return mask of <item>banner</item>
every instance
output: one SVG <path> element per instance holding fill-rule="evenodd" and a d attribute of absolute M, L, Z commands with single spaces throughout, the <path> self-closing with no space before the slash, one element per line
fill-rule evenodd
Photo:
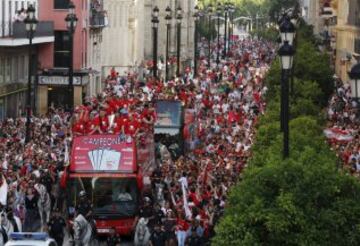
<path fill-rule="evenodd" d="M 118 135 L 92 135 L 90 136 L 82 136 L 74 138 L 72 147 L 70 171 L 73 172 L 91 172 L 102 171 L 135 172 L 136 168 L 135 147 L 135 143 L 133 142 L 126 141 Z"/>
<path fill-rule="evenodd" d="M 328 128 L 324 130 L 324 133 L 327 138 L 330 139 L 337 141 L 341 141 L 346 142 L 352 141 L 353 137 L 349 131 L 340 129 L 335 127 L 333 128 Z"/>
<path fill-rule="evenodd" d="M 155 106 L 157 119 L 156 118 L 155 126 L 156 128 L 161 127 L 170 127 L 179 128 L 183 125 L 181 124 L 182 112 L 182 106 L 180 101 L 157 101 Z"/>
<path fill-rule="evenodd" d="M 5 177 L 4 176 L 3 174 L 2 177 L 2 185 L 0 187 L 0 203 L 4 206 L 8 205 L 7 204 L 8 185 Z"/>
<path fill-rule="evenodd" d="M 199 127 L 197 121 L 196 117 L 196 113 L 194 109 L 187 109 L 185 110 L 184 125 L 183 134 L 185 143 L 185 147 L 190 150 L 194 150 L 198 144 L 199 143 L 198 134 Z"/>

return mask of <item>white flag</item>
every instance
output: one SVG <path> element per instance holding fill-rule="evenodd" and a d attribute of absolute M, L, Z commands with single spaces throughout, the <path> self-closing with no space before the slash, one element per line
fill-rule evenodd
<path fill-rule="evenodd" d="M 64 161 L 65 166 L 68 166 L 69 164 L 69 152 L 68 145 L 66 141 L 64 141 L 65 145 Z"/>
<path fill-rule="evenodd" d="M 8 185 L 4 176 L 2 174 L 2 179 L 3 183 L 0 188 L 0 203 L 5 206 L 7 205 L 7 197 L 8 189 Z"/>

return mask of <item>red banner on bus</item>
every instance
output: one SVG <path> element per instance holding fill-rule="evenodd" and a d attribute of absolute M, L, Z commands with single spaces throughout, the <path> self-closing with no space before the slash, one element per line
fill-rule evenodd
<path fill-rule="evenodd" d="M 126 142 L 118 135 L 92 135 L 90 136 L 82 136 L 74 138 L 72 147 L 70 171 L 75 172 L 136 172 L 136 167 L 135 146 L 134 142 L 126 141 Z"/>

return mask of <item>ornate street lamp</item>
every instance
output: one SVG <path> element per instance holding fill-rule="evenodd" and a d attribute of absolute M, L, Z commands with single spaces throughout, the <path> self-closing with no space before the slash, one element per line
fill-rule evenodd
<path fill-rule="evenodd" d="M 357 103 L 358 108 L 360 109 L 360 62 L 357 63 L 357 64 L 353 66 L 350 72 L 348 73 L 350 78 L 351 92 L 351 96 Z"/>
<path fill-rule="evenodd" d="M 178 78 L 180 75 L 180 65 L 181 47 L 181 29 L 182 15 L 182 10 L 180 6 L 179 6 L 176 11 L 177 17 L 176 15 L 177 29 L 177 67 L 176 74 Z"/>
<path fill-rule="evenodd" d="M 210 69 L 211 63 L 211 26 L 212 22 L 211 24 L 211 19 L 213 11 L 213 7 L 212 4 L 209 4 L 207 8 L 208 20 L 208 66 Z"/>
<path fill-rule="evenodd" d="M 152 20 L 153 38 L 153 77 L 157 78 L 157 71 L 158 69 L 157 58 L 158 32 L 159 19 L 158 18 L 159 13 L 159 9 L 156 5 L 153 9 L 152 16 Z"/>
<path fill-rule="evenodd" d="M 197 69 L 198 51 L 198 32 L 198 24 L 200 16 L 199 11 L 199 9 L 197 5 L 196 5 L 194 9 L 194 16 L 193 14 L 195 27 L 194 30 L 194 77 L 197 77 Z"/>
<path fill-rule="evenodd" d="M 26 30 L 29 40 L 28 57 L 29 55 L 28 74 L 28 85 L 26 103 L 26 110 L 27 114 L 26 125 L 26 130 L 25 143 L 28 143 L 30 140 L 30 136 L 31 114 L 31 88 L 32 66 L 33 63 L 32 58 L 32 39 L 33 39 L 36 28 L 38 22 L 35 16 L 35 8 L 31 5 L 30 5 L 27 10 L 27 16 L 24 21 Z M 35 94 L 37 92 L 34 92 L 34 96 Z"/>
<path fill-rule="evenodd" d="M 280 60 L 282 70 L 281 83 L 281 119 L 283 134 L 283 158 L 286 159 L 289 155 L 289 93 L 288 72 L 292 69 L 293 63 L 293 59 L 295 51 L 292 45 L 290 45 L 288 41 L 284 41 L 283 45 L 279 49 L 278 53 Z"/>
<path fill-rule="evenodd" d="M 291 45 L 292 45 L 294 40 L 295 34 L 296 29 L 294 24 L 291 21 L 289 16 L 285 15 L 284 15 L 282 19 L 279 28 L 281 37 L 283 44 L 286 40 Z"/>
<path fill-rule="evenodd" d="M 216 62 L 218 67 L 220 60 L 220 53 L 219 55 L 220 49 L 220 16 L 222 12 L 222 9 L 220 4 L 219 3 L 216 9 L 217 19 L 217 53 Z"/>
<path fill-rule="evenodd" d="M 233 3 L 230 3 L 229 6 L 230 22 L 229 26 L 228 43 L 228 50 L 230 50 L 230 48 L 231 42 L 230 44 L 232 34 L 233 32 L 233 14 L 235 11 L 235 7 Z"/>
<path fill-rule="evenodd" d="M 171 13 L 172 11 L 170 7 L 168 6 L 165 11 L 166 11 L 165 21 L 166 23 L 166 55 L 165 76 L 165 82 L 167 82 L 169 78 L 169 58 L 169 40 L 170 34 L 171 22 L 172 18 Z"/>
<path fill-rule="evenodd" d="M 224 32 L 224 43 L 223 56 L 225 59 L 225 57 L 227 53 L 227 24 L 229 9 L 229 4 L 227 1 L 224 6 L 225 21 Z"/>
<path fill-rule="evenodd" d="M 69 36 L 70 43 L 69 52 L 69 85 L 70 105 L 70 110 L 71 112 L 74 106 L 74 98 L 73 77 L 73 40 L 75 31 L 77 24 L 78 19 L 75 13 L 75 6 L 73 2 L 69 2 L 68 9 L 68 13 L 65 19 Z"/>

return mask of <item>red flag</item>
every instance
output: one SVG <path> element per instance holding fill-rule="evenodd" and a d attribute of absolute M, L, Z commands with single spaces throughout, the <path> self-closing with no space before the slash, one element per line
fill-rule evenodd
<path fill-rule="evenodd" d="M 60 187 L 64 189 L 66 188 L 66 186 L 68 175 L 68 170 L 66 169 L 68 169 L 66 166 L 61 176 L 60 181 Z"/>

